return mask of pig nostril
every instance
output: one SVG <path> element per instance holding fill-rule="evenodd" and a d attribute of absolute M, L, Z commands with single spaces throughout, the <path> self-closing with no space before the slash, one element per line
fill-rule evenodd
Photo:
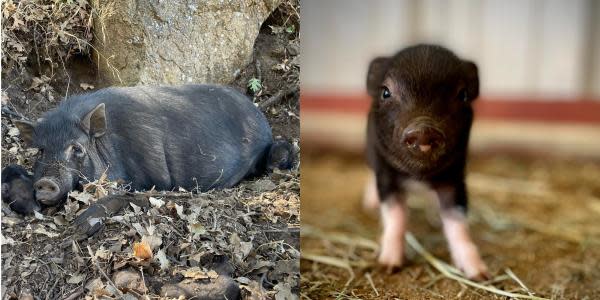
<path fill-rule="evenodd" d="M 404 132 L 402 138 L 402 142 L 409 148 L 414 149 L 423 153 L 428 153 L 435 150 L 442 148 L 444 142 L 442 133 L 438 132 L 436 129 L 428 127 L 421 127 L 423 128 L 409 130 Z"/>
<path fill-rule="evenodd" d="M 415 146 L 416 142 L 417 142 L 417 138 L 414 136 L 409 136 L 407 137 L 406 137 L 404 141 L 407 146 Z"/>

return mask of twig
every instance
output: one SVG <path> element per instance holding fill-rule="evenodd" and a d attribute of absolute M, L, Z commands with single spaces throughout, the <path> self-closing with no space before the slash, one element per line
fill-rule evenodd
<path fill-rule="evenodd" d="M 89 245 L 88 244 L 87 248 L 90 255 L 92 261 L 98 270 L 105 278 L 110 285 L 116 290 L 120 297 L 123 297 L 123 293 L 118 289 L 114 283 L 109 277 L 102 269 L 97 261 L 95 256 Z"/>
<path fill-rule="evenodd" d="M 84 289 L 82 288 L 81 288 L 76 291 L 72 293 L 72 294 L 62 300 L 72 300 L 77 299 L 80 295 L 84 293 Z"/>
<path fill-rule="evenodd" d="M 148 289 L 146 285 L 143 271 L 143 267 L 141 265 L 140 267 L 140 274 L 141 272 L 142 281 L 144 289 L 144 294 L 146 297 L 147 299 L 147 293 Z"/>
<path fill-rule="evenodd" d="M 256 78 L 262 83 L 261 63 L 260 63 L 259 59 L 258 59 L 255 54 L 255 66 Z"/>
<path fill-rule="evenodd" d="M 347 270 L 351 270 L 351 266 L 350 263 L 344 260 L 334 257 L 320 255 L 308 253 L 303 252 L 305 253 L 301 253 L 301 257 L 304 259 L 331 266 L 342 268 Z"/>
<path fill-rule="evenodd" d="M 5 105 L 3 105 L 1 109 L 2 113 L 15 117 L 20 118 L 18 119 L 28 120 L 23 115 L 15 111 L 14 111 L 10 108 Z"/>
<path fill-rule="evenodd" d="M 69 73 L 66 68 L 63 58 L 59 56 L 60 60 L 62 65 L 63 71 L 67 77 L 68 78 L 66 90 L 65 94 L 64 99 L 67 99 L 69 92 L 69 90 L 71 82 L 71 77 Z"/>
<path fill-rule="evenodd" d="M 378 290 L 376 288 L 373 281 L 371 276 L 369 272 L 365 273 L 365 276 L 371 287 L 374 291 L 377 297 L 379 296 Z"/>
<path fill-rule="evenodd" d="M 505 271 L 508 276 L 509 276 L 523 288 L 529 295 L 533 296 L 533 294 L 525 284 L 514 274 L 510 268 L 507 268 Z"/>
<path fill-rule="evenodd" d="M 371 240 L 365 238 L 349 236 L 341 233 L 325 233 L 309 225 L 302 224 L 301 235 L 304 236 L 309 236 L 325 240 L 342 244 L 356 246 L 368 249 L 374 251 L 378 251 L 379 247 L 377 243 Z"/>
<path fill-rule="evenodd" d="M 537 297 L 537 296 L 519 294 L 506 291 L 490 286 L 483 285 L 460 276 L 451 272 L 445 267 L 443 263 L 423 248 L 423 247 L 409 231 L 405 236 L 405 238 L 409 245 L 427 261 L 431 265 L 440 272 L 446 277 L 461 283 L 496 294 L 519 299 L 527 299 L 548 300 L 548 298 Z"/>
<path fill-rule="evenodd" d="M 336 300 L 338 299 L 342 299 L 342 296 L 344 296 L 347 289 L 355 278 L 355 275 L 352 269 L 351 268 L 349 269 L 350 277 L 346 282 L 341 292 L 339 292 L 338 297 L 337 295 Z"/>
<path fill-rule="evenodd" d="M 285 96 L 299 92 L 299 88 L 300 87 L 296 86 L 286 90 L 282 90 L 278 91 L 275 95 L 268 99 L 262 102 L 259 106 L 263 110 L 268 108 L 276 104 L 282 100 Z"/>
<path fill-rule="evenodd" d="M 50 299 L 50 294 L 51 296 L 52 292 L 56 286 L 58 282 L 60 279 L 60 277 L 58 277 L 55 281 L 53 285 L 48 291 L 46 295 L 46 300 Z"/>

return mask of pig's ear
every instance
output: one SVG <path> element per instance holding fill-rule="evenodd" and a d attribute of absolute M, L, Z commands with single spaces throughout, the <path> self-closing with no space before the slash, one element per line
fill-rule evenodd
<path fill-rule="evenodd" d="M 84 116 L 81 121 L 81 124 L 84 129 L 90 136 L 99 137 L 103 136 L 106 132 L 106 127 L 107 129 L 106 123 L 105 104 L 101 103 Z"/>
<path fill-rule="evenodd" d="M 31 122 L 24 120 L 14 120 L 13 123 L 19 130 L 20 134 L 21 139 L 22 138 L 26 145 L 31 145 L 32 143 L 33 138 L 34 128 L 35 125 Z"/>
<path fill-rule="evenodd" d="M 466 86 L 468 101 L 472 101 L 476 99 L 479 95 L 479 84 L 478 69 L 475 63 L 468 61 L 464 61 L 464 68 L 466 77 Z"/>
<path fill-rule="evenodd" d="M 390 57 L 378 57 L 370 62 L 367 78 L 367 91 L 370 96 L 374 97 L 378 97 L 380 92 L 380 87 L 384 79 L 384 77 L 391 59 Z"/>

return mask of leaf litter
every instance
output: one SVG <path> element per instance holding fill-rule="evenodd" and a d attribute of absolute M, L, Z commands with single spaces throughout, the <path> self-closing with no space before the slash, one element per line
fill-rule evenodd
<path fill-rule="evenodd" d="M 94 237 L 75 239 L 74 230 L 69 224 L 76 216 L 98 200 L 96 190 L 90 189 L 85 192 L 71 192 L 62 210 L 48 210 L 37 216 L 27 216 L 20 222 L 9 218 L 20 218 L 10 211 L 3 215 L 2 248 L 3 268 L 2 280 L 9 300 L 26 290 L 36 297 L 64 298 L 83 289 L 85 299 L 114 298 L 120 294 L 147 295 L 153 299 L 169 299 L 159 296 L 162 283 L 173 283 L 177 278 L 191 282 L 217 278 L 223 274 L 231 276 L 242 290 L 243 298 L 293 299 L 299 288 L 299 182 L 298 171 L 276 171 L 290 176 L 265 176 L 257 181 L 270 181 L 274 188 L 267 191 L 256 191 L 256 181 L 244 182 L 234 189 L 200 193 L 152 192 L 147 208 L 133 204 L 114 215 L 103 219 L 104 226 Z M 128 278 L 131 274 L 144 274 L 146 282 Z M 57 284 L 50 294 L 45 294 L 56 280 Z M 107 193 L 115 193 L 119 189 L 105 188 Z M 81 249 L 91 248 L 92 256 Z M 139 288 L 142 282 L 149 287 L 143 289 Z"/>

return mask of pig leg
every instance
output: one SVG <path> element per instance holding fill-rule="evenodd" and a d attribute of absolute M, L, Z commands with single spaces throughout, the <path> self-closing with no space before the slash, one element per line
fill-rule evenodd
<path fill-rule="evenodd" d="M 75 229 L 77 233 L 86 236 L 92 236 L 100 230 L 103 226 L 103 219 L 119 212 L 131 203 L 135 204 L 138 206 L 147 207 L 149 206 L 147 198 L 144 194 L 130 194 L 128 193 L 123 195 L 111 195 L 103 197 L 89 207 L 82 213 L 74 219 L 72 225 Z"/>
<path fill-rule="evenodd" d="M 452 258 L 455 265 L 464 272 L 467 277 L 476 280 L 482 280 L 490 278 L 487 266 L 480 257 L 477 247 L 471 239 L 466 218 L 467 197 L 464 182 L 456 185 L 447 185 L 439 186 L 435 188 L 439 198 L 444 233 L 447 240 Z"/>
<path fill-rule="evenodd" d="M 380 201 L 377 189 L 376 177 L 373 171 L 369 171 L 369 176 L 365 185 L 363 197 L 363 207 L 365 210 L 372 211 L 378 209 L 380 206 Z"/>
<path fill-rule="evenodd" d="M 378 262 L 387 267 L 390 272 L 394 267 L 399 267 L 403 264 L 404 256 L 404 235 L 406 230 L 407 216 L 406 206 L 404 197 L 397 194 L 393 194 L 388 196 L 387 196 L 381 206 L 381 213 L 383 224 L 383 233 L 381 237 L 381 247 Z"/>

